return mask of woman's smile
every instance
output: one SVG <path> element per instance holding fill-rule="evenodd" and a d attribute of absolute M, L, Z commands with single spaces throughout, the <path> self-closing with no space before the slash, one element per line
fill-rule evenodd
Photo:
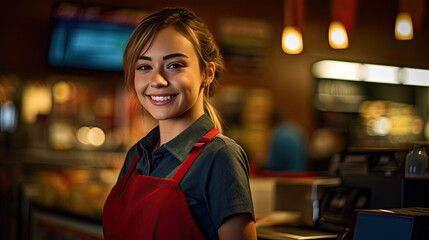
<path fill-rule="evenodd" d="M 151 103 L 157 106 L 161 106 L 169 104 L 174 101 L 175 97 L 179 94 L 152 94 L 150 95 L 146 95 Z"/>

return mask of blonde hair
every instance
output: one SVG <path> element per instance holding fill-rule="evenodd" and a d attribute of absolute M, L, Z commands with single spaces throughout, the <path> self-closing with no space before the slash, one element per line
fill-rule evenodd
<path fill-rule="evenodd" d="M 128 42 L 124 52 L 123 61 L 124 68 L 125 84 L 128 89 L 134 90 L 134 72 L 135 64 L 140 54 L 143 50 L 145 46 L 150 46 L 153 36 L 162 29 L 172 26 L 192 43 L 196 51 L 200 61 L 200 68 L 206 77 L 210 62 L 214 63 L 215 67 L 214 79 L 210 85 L 205 87 L 203 100 L 204 104 L 204 110 L 210 117 L 218 130 L 222 133 L 222 124 L 218 113 L 214 107 L 208 102 L 208 98 L 213 95 L 213 91 L 217 85 L 220 76 L 224 70 L 224 64 L 223 59 L 211 33 L 208 28 L 201 19 L 194 14 L 191 10 L 184 8 L 166 8 L 143 19 L 133 32 Z"/>

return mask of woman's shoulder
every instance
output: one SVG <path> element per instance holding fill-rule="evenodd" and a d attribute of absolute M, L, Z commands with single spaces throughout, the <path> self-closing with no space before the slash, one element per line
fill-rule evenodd
<path fill-rule="evenodd" d="M 223 135 L 218 135 L 212 139 L 212 141 L 206 146 L 190 169 L 190 174 L 187 174 L 188 177 L 196 176 L 200 179 L 199 183 L 205 185 L 205 181 L 218 182 L 223 178 L 230 175 L 230 179 L 246 178 L 249 174 L 249 164 L 247 156 L 243 148 L 232 139 Z"/>
<path fill-rule="evenodd" d="M 230 138 L 224 135 L 219 134 L 213 139 L 211 143 L 207 145 L 207 154 L 211 156 L 211 158 L 216 159 L 217 163 L 226 161 L 229 162 L 233 161 L 238 162 L 236 161 L 246 164 L 248 161 L 247 156 L 245 152 L 241 146 L 237 142 Z"/>
<path fill-rule="evenodd" d="M 216 143 L 212 145 L 211 146 L 221 149 L 230 150 L 243 151 L 242 147 L 234 140 L 222 134 L 218 134 L 220 135 L 215 136 L 212 142 Z M 210 146 L 210 144 L 208 145 Z"/>

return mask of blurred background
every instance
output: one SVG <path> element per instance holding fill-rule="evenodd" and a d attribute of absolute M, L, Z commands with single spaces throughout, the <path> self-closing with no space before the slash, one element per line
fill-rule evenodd
<path fill-rule="evenodd" d="M 148 132 L 155 124 L 152 119 L 142 117 L 138 102 L 123 88 L 122 53 L 134 26 L 143 18 L 152 12 L 167 6 L 181 6 L 190 8 L 206 22 L 213 34 L 224 56 L 227 70 L 220 83 L 212 102 L 219 111 L 224 121 L 226 134 L 243 146 L 249 157 L 253 175 L 282 173 L 303 176 L 369 176 L 376 169 L 383 172 L 382 176 L 404 178 L 405 155 L 417 144 L 425 150 L 429 136 L 429 94 L 429 9 L 425 0 L 322 0 L 210 1 L 206 0 L 158 1 L 115 0 L 66 1 L 43 0 L 37 1 L 20 0 L 4 3 L 0 11 L 0 239 L 97 239 L 100 235 L 102 210 L 105 198 L 116 181 L 127 149 Z M 363 160 L 354 158 L 349 165 L 340 165 L 349 152 L 365 153 Z M 393 157 L 393 166 L 389 161 L 373 163 L 374 152 L 378 161 L 380 155 Z M 401 25 L 401 17 L 412 20 L 412 25 Z M 54 227 L 53 222 L 65 223 Z M 289 36 L 288 31 L 299 34 Z"/>

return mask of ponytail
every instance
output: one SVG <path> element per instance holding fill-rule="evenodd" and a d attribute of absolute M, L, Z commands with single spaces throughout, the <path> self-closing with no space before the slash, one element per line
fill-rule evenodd
<path fill-rule="evenodd" d="M 217 110 L 210 104 L 206 96 L 207 95 L 204 95 L 203 102 L 204 106 L 204 110 L 206 114 L 208 114 L 215 126 L 218 131 L 222 133 L 223 129 L 222 128 L 222 123 Z"/>

